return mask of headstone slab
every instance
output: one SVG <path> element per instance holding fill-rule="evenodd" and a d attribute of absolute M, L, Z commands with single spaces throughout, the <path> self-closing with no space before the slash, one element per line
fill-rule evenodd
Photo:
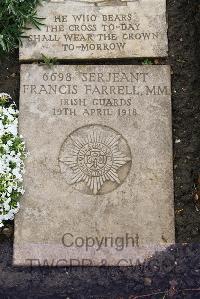
<path fill-rule="evenodd" d="M 45 18 L 42 22 L 41 30 L 35 29 L 28 30 L 26 33 L 30 37 L 23 40 L 23 45 L 20 49 L 20 60 L 31 60 L 42 59 L 42 54 L 60 59 L 94 59 L 117 58 L 140 57 L 163 57 L 167 56 L 168 47 L 166 15 L 166 0 L 127 0 L 109 1 L 96 0 L 86 1 L 52 0 L 38 7 L 38 13 L 40 17 Z"/>
<path fill-rule="evenodd" d="M 50 69 L 45 66 L 31 65 L 21 65 L 20 116 L 20 132 L 24 137 L 30 154 L 26 161 L 26 171 L 24 181 L 26 192 L 21 203 L 21 210 L 15 219 L 14 265 L 43 265 L 47 262 L 51 265 L 66 265 L 87 263 L 91 265 L 129 265 L 138 259 L 142 261 L 157 250 L 161 250 L 174 241 L 172 150 L 171 105 L 170 66 L 98 65 L 57 65 Z"/>

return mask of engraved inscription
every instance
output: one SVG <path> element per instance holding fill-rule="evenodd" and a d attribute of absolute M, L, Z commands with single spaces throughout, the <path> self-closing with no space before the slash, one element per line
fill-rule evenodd
<path fill-rule="evenodd" d="M 127 66 L 127 72 L 120 71 L 118 67 L 114 68 L 107 72 L 102 67 L 98 66 L 94 72 L 82 66 L 78 66 L 76 72 L 68 68 L 66 72 L 55 67 L 51 70 L 43 70 L 40 75 L 40 79 L 38 84 L 31 84 L 27 82 L 21 86 L 21 92 L 28 97 L 31 96 L 37 97 L 37 103 L 42 102 L 45 96 L 50 96 L 53 100 L 46 105 L 46 112 L 55 118 L 59 117 L 74 118 L 78 121 L 81 118 L 87 119 L 95 117 L 101 118 L 103 117 L 109 118 L 125 119 L 128 123 L 132 120 L 137 120 L 140 114 L 137 103 L 142 101 L 143 96 L 150 97 L 152 96 L 161 98 L 170 95 L 170 87 L 163 82 L 151 82 L 152 75 L 143 68 L 143 71 L 132 70 Z"/>
<path fill-rule="evenodd" d="M 40 17 L 44 18 L 43 25 L 40 30 L 33 28 L 27 32 L 28 38 L 23 40 L 23 46 L 20 51 L 20 59 L 27 59 L 33 58 L 41 59 L 43 54 L 52 57 L 56 57 L 60 59 L 66 59 L 77 58 L 84 59 L 132 57 L 151 57 L 166 56 L 167 52 L 167 30 L 165 12 L 165 0 L 150 0 L 139 1 L 137 0 L 128 1 L 116 0 L 99 0 L 93 1 L 85 0 L 70 1 L 54 0 L 39 7 L 38 13 Z"/>
<path fill-rule="evenodd" d="M 115 189 L 121 184 L 128 174 L 131 166 L 131 155 L 129 147 L 122 135 L 110 128 L 105 126 L 95 125 L 90 125 L 78 129 L 70 134 L 63 144 L 60 151 L 59 161 L 61 172 L 70 185 L 75 185 L 75 188 L 87 194 L 91 194 L 95 195 L 108 193 Z"/>

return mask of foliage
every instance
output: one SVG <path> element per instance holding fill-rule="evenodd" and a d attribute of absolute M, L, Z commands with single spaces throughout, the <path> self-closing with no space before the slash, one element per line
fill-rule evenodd
<path fill-rule="evenodd" d="M 151 60 L 150 59 L 146 59 L 141 63 L 144 65 L 152 65 L 153 64 Z"/>
<path fill-rule="evenodd" d="M 42 55 L 42 62 L 41 60 L 40 65 L 46 65 L 47 67 L 52 68 L 54 64 L 55 65 L 57 62 L 57 58 L 55 57 L 50 57 L 43 54 Z"/>
<path fill-rule="evenodd" d="M 37 5 L 41 4 L 43 0 L 0 0 L 0 54 L 11 52 L 13 49 L 18 48 L 20 42 L 22 44 L 22 38 L 25 37 L 24 32 L 27 28 L 27 24 L 37 27 L 39 29 L 42 23 L 43 18 L 37 17 L 37 13 L 36 9 Z"/>
<path fill-rule="evenodd" d="M 9 95 L 4 93 L 0 93 L 0 227 L 3 227 L 6 220 L 12 220 L 19 209 L 19 201 L 20 197 L 24 192 L 22 184 L 23 180 L 22 175 L 24 171 L 24 160 L 26 156 L 25 145 L 22 136 L 18 136 L 18 112 L 14 103 L 10 104 L 11 99 Z"/>

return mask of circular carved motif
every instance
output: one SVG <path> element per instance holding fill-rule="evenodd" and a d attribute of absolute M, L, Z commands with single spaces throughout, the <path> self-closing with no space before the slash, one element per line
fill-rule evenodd
<path fill-rule="evenodd" d="M 90 125 L 79 128 L 71 133 L 64 142 L 61 148 L 59 156 L 59 163 L 61 172 L 68 184 L 74 185 L 76 189 L 86 194 L 101 195 L 112 191 L 118 187 L 126 179 L 131 167 L 131 153 L 127 141 L 123 138 L 121 134 L 109 127 L 100 125 Z"/>

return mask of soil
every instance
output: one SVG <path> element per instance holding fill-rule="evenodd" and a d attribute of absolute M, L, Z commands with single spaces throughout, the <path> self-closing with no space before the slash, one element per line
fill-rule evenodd
<path fill-rule="evenodd" d="M 175 206 L 176 244 L 164 252 L 155 254 L 149 261 L 144 264 L 133 267 L 123 268 L 118 267 L 100 268 L 61 268 L 57 269 L 45 268 L 17 268 L 12 266 L 13 223 L 8 223 L 7 227 L 0 233 L 0 298 L 56 298 L 95 299 L 156 298 L 200 298 L 200 184 L 200 117 L 199 78 L 200 44 L 199 40 L 200 16 L 200 4 L 193 0 L 168 0 L 169 42 L 169 59 L 151 59 L 154 64 L 170 64 L 172 68 L 172 89 L 173 123 Z M 19 92 L 19 70 L 18 51 L 0 60 L 1 69 L 0 76 L 0 92 L 8 92 L 18 104 Z M 129 59 L 125 60 L 99 62 L 97 63 L 140 64 L 142 60 Z"/>

